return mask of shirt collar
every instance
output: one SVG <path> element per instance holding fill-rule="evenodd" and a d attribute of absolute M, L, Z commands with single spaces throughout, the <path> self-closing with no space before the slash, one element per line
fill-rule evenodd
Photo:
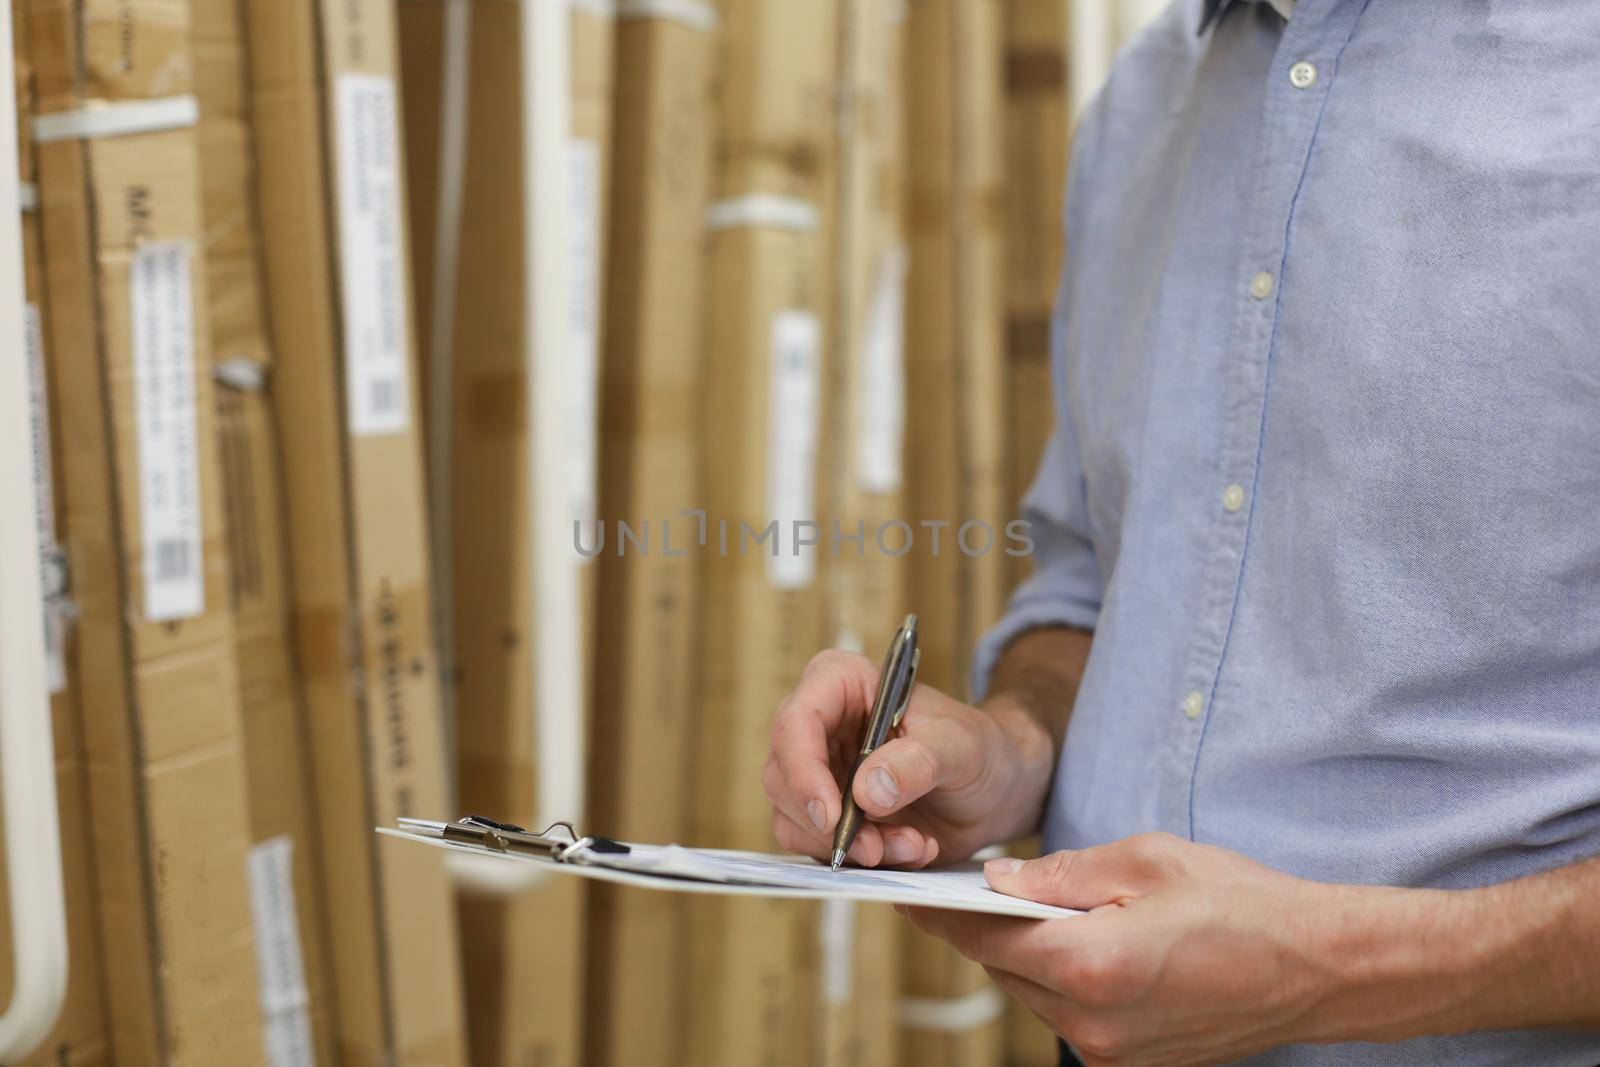
<path fill-rule="evenodd" d="M 1233 4 L 1235 0 L 1203 0 L 1201 17 L 1196 34 L 1203 34 L 1210 25 L 1219 17 L 1222 12 Z M 1295 0 L 1266 0 L 1285 20 L 1289 18 L 1294 6 Z"/>

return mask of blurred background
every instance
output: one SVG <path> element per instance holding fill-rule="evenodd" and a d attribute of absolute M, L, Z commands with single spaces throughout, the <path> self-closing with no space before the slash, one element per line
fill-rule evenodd
<path fill-rule="evenodd" d="M 970 651 L 1029 563 L 1002 550 L 1051 424 L 1047 326 L 1062 257 L 1061 208 L 1073 118 L 1107 75 L 1115 50 L 1164 4 L 1136 0 L 11 0 L 22 271 L 0 270 L 10 464 L 7 574 L 39 572 L 39 598 L 6 584 L 1 652 L 11 870 L 20 959 L 47 957 L 61 894 L 70 967 L 63 1008 L 0 1062 L 45 1065 L 328 1065 L 1033 1067 L 1056 1063 L 1053 1039 L 974 967 L 878 906 L 693 898 L 445 862 L 436 851 L 378 839 L 373 826 L 476 813 L 537 828 L 557 819 L 622 839 L 775 850 L 760 780 L 771 713 L 816 650 L 840 645 L 878 658 L 905 611 L 922 617 L 922 681 L 964 695 Z M 51 724 L 56 773 L 33 795 L 18 737 Z M 29 992 L 13 977 L 11 945 L 0 952 L 0 999 Z M 738 547 L 776 518 L 781 553 Z M 795 544 L 793 520 L 816 523 L 817 546 Z"/>

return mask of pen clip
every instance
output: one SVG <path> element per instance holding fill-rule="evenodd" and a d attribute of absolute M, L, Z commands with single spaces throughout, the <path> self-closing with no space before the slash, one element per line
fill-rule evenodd
<path fill-rule="evenodd" d="M 914 688 L 917 671 L 920 660 L 921 648 L 914 649 L 904 691 L 891 721 L 891 729 L 898 729 L 910 704 L 911 694 Z"/>

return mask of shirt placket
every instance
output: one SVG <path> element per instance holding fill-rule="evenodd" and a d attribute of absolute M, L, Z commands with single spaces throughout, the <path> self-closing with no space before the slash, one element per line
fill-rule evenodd
<path fill-rule="evenodd" d="M 1205 737 L 1215 717 L 1229 713 L 1227 690 L 1220 686 L 1253 523 L 1274 340 L 1287 259 L 1288 233 L 1293 207 L 1340 54 L 1365 4 L 1346 0 L 1299 0 L 1275 55 L 1268 75 L 1243 255 L 1231 283 L 1237 291 L 1234 339 L 1226 373 L 1219 463 L 1211 492 L 1212 521 L 1202 535 L 1208 539 L 1202 591 L 1179 691 L 1172 695 L 1173 732 L 1165 755 L 1160 817 L 1163 829 L 1194 838 L 1194 794 Z"/>

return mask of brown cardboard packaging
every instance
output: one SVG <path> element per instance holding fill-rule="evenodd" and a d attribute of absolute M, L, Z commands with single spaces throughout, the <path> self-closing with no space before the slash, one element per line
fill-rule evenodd
<path fill-rule="evenodd" d="M 1068 10 L 1053 0 L 1018 0 L 1005 6 L 1004 74 L 1006 90 L 1006 371 L 1008 379 L 1007 413 L 1009 469 L 1008 504 L 1020 515 L 1020 503 L 1038 468 L 1053 424 L 1049 359 L 1050 320 L 1064 257 L 1063 206 L 1070 141 L 1070 109 L 1067 74 Z M 1012 563 L 1012 585 L 1031 570 L 1031 560 L 1018 556 Z"/>
<path fill-rule="evenodd" d="M 697 843 L 764 850 L 774 848 L 770 806 L 760 784 L 774 710 L 816 652 L 830 643 L 822 575 L 829 569 L 826 469 L 821 456 L 832 372 L 827 343 L 831 295 L 827 222 L 836 192 L 834 135 L 838 5 L 825 1 L 800 5 L 774 0 L 732 0 L 724 5 L 727 39 L 717 150 L 717 201 L 710 210 L 711 312 L 705 409 L 716 414 L 708 444 L 707 506 L 715 528 L 706 568 L 706 649 L 700 742 L 696 749 Z M 708 1064 L 811 1064 L 818 1061 L 822 1036 L 819 905 L 786 901 L 705 899 L 691 903 L 697 987 L 704 989 L 691 1010 L 691 1061 Z M 753 539 L 769 527 L 775 539 L 757 547 Z M 722 522 L 727 522 L 729 550 L 722 553 Z M 798 541 L 815 538 L 819 547 L 806 549 Z"/>
<path fill-rule="evenodd" d="M 475 11 L 473 121 L 469 136 L 469 172 L 458 285 L 452 516 L 456 594 L 458 762 L 463 810 L 509 812 L 520 822 L 534 823 L 538 774 L 535 714 L 585 715 L 586 708 L 538 708 L 532 694 L 531 538 L 528 531 L 527 422 L 522 418 L 528 380 L 523 342 L 522 178 L 518 9 L 483 5 Z M 540 886 L 508 897 L 464 893 L 460 902 L 475 1062 L 513 1067 L 525 1063 L 582 1065 L 585 882 L 553 877 Z M 610 21 L 574 8 L 572 19 L 573 128 L 569 230 L 591 255 L 569 261 L 575 303 L 584 305 L 587 344 L 574 333 L 567 374 L 597 374 L 599 312 L 598 295 L 610 70 Z M 592 495 L 597 416 L 589 409 L 584 425 L 570 427 L 584 453 Z M 593 567 L 583 574 L 584 628 L 593 628 Z M 509 403 L 516 405 L 514 420 L 494 419 Z"/>
<path fill-rule="evenodd" d="M 231 0 L 194 0 L 193 44 L 200 115 L 198 130 L 208 303 L 205 309 L 217 372 L 216 401 L 240 691 L 250 789 L 251 879 L 268 1048 L 287 1062 L 335 1063 L 331 979 L 314 792 L 290 627 L 287 546 L 279 443 L 273 417 L 272 350 L 265 333 L 258 223 L 253 195 L 254 151 L 244 103 L 247 85 L 239 6 Z"/>
<path fill-rule="evenodd" d="M 721 523 L 727 522 L 728 555 L 707 559 L 705 680 L 700 708 L 706 722 L 695 751 L 695 773 L 699 794 L 695 840 L 708 846 L 772 850 L 770 805 L 761 789 L 760 770 L 768 752 L 771 714 L 813 654 L 828 643 L 817 576 L 784 579 L 792 585 L 775 586 L 769 567 L 795 573 L 791 524 L 800 514 L 773 515 L 779 523 L 779 556 L 753 544 L 768 522 L 768 456 L 792 443 L 776 441 L 774 393 L 787 392 L 801 421 L 820 425 L 821 325 L 816 312 L 821 277 L 817 233 L 741 227 L 713 236 L 711 287 L 717 298 L 711 328 L 707 410 L 719 413 L 706 497 L 712 519 L 711 544 L 720 545 Z M 703 898 L 690 901 L 696 994 L 691 1013 L 691 1062 L 707 1064 L 814 1063 L 817 1016 L 818 905 L 774 899 Z M 775 364 L 812 381 L 796 389 L 771 383 Z M 815 466 L 815 431 L 808 443 L 790 453 Z"/>
<path fill-rule="evenodd" d="M 1021 501 L 1038 468 L 1053 422 L 1049 352 L 1049 325 L 1064 254 L 1063 207 L 1070 138 L 1070 107 L 1067 75 L 1068 9 L 1054 0 L 1014 0 L 1004 6 L 1006 277 L 1006 412 L 1008 469 L 1007 504 L 1019 516 Z M 1007 1060 L 1014 1067 L 1054 1067 L 1059 1056 L 1055 1035 L 1019 1001 L 1007 1003 Z M 1009 582 L 1013 586 L 1032 569 L 1029 557 L 1011 559 Z M 1034 840 L 1011 846 L 1012 855 L 1038 855 L 1038 842 Z"/>
<path fill-rule="evenodd" d="M 445 547 L 450 569 L 454 665 L 447 675 L 455 706 L 460 808 L 526 824 L 535 822 L 537 767 L 536 714 L 583 714 L 585 709 L 537 709 L 534 703 L 527 420 L 528 350 L 524 342 L 523 185 L 520 10 L 516 5 L 484 3 L 471 7 L 465 153 L 444 165 L 461 166 L 462 200 L 457 230 L 435 245 L 441 146 L 442 4 L 414 3 L 401 7 L 413 231 L 429 235 L 414 254 L 420 321 L 434 327 L 433 315 L 448 314 L 450 337 L 428 360 L 449 358 L 449 421 L 430 428 L 430 469 L 445 472 L 445 484 L 432 485 L 432 506 L 448 510 Z M 512 896 L 463 890 L 460 902 L 472 1055 L 474 1063 L 573 1065 L 583 1062 L 584 883 L 555 877 Z M 575 324 L 568 373 L 594 373 L 598 356 L 605 144 L 609 138 L 611 21 L 593 11 L 574 7 L 571 18 L 573 136 L 569 174 L 572 187 L 573 269 Z M 596 423 L 592 413 L 572 433 L 592 486 Z M 435 260 L 456 245 L 445 309 L 433 306 Z M 594 563 L 586 570 L 585 624 L 592 624 Z M 565 517 L 549 517 L 564 533 Z"/>
<path fill-rule="evenodd" d="M 108 1063 L 109 1052 L 102 989 L 103 984 L 82 737 L 77 696 L 70 668 L 70 607 L 67 584 L 67 562 L 58 541 L 62 513 L 55 469 L 59 466 L 58 421 L 49 409 L 53 393 L 45 379 L 42 324 L 48 312 L 40 244 L 40 220 L 36 205 L 25 203 L 22 219 L 23 257 L 27 308 L 24 329 L 34 383 L 33 404 L 42 574 L 46 600 L 46 639 L 60 825 L 70 967 L 64 1005 L 55 1028 L 21 1067 L 98 1065 Z M 30 187 L 28 200 L 36 201 L 37 185 L 28 124 L 34 104 L 27 12 L 19 0 L 13 0 L 12 9 L 19 139 L 19 175 Z M 0 1003 L 10 1002 L 13 986 L 10 922 L 0 923 Z M 0 916 L 10 915 L 4 878 L 0 872 Z"/>
<path fill-rule="evenodd" d="M 459 954 L 451 891 L 442 855 L 378 837 L 372 830 L 401 816 L 437 817 L 447 805 L 430 609 L 421 461 L 411 338 L 393 9 L 381 1 L 250 0 L 246 7 L 259 177 L 257 186 L 273 341 L 277 347 L 274 391 L 288 506 L 295 634 L 308 710 L 334 968 L 340 1060 L 347 1064 L 456 1065 L 465 1061 Z"/>
<path fill-rule="evenodd" d="M 1004 303 L 1004 104 L 1001 59 L 1004 2 L 997 0 L 956 5 L 954 71 L 956 90 L 955 214 L 958 321 L 957 385 L 963 454 L 960 485 L 963 495 L 963 519 L 987 522 L 993 533 L 974 529 L 968 541 L 958 529 L 958 541 L 974 552 L 959 557 L 964 568 L 962 618 L 967 627 L 966 652 L 959 660 L 963 683 L 955 691 L 965 692 L 972 647 L 1004 614 L 1009 558 L 1004 552 L 1006 522 L 1010 514 L 1005 446 Z"/>
<path fill-rule="evenodd" d="M 904 204 L 904 134 L 901 90 L 905 5 L 894 0 L 869 0 L 841 7 L 839 25 L 838 193 L 832 215 L 832 345 L 837 354 L 830 383 L 832 423 L 825 452 L 829 466 L 830 512 L 840 520 L 841 534 L 863 538 L 830 550 L 823 564 L 830 639 L 880 661 L 906 610 L 905 560 L 878 547 L 878 529 L 902 517 L 904 390 L 903 348 L 905 263 Z M 820 1063 L 845 1065 L 893 1065 L 896 1060 L 900 920 L 890 909 L 838 903 L 821 908 L 820 990 L 822 1017 Z"/>
<path fill-rule="evenodd" d="M 911 7 L 906 81 L 910 152 L 910 248 L 907 331 L 908 420 L 907 427 L 907 507 L 920 520 L 950 521 L 939 556 L 925 543 L 909 555 L 914 604 L 923 624 L 922 681 L 956 695 L 966 694 L 968 662 L 975 642 L 1003 607 L 1003 488 L 1000 458 L 1000 192 L 997 179 L 1000 149 L 999 5 L 990 1 L 927 0 Z M 996 1064 L 1001 1057 L 1003 1001 L 982 971 L 943 944 L 907 931 L 901 1059 L 922 1064 Z M 998 542 L 981 558 L 968 557 L 950 543 L 962 523 L 976 519 L 990 523 Z"/>
<path fill-rule="evenodd" d="M 692 550 L 697 520 L 681 513 L 705 506 L 700 449 L 705 412 L 699 391 L 704 380 L 705 238 L 703 219 L 710 188 L 710 155 L 715 116 L 711 93 L 719 29 L 710 6 L 685 5 L 703 18 L 652 17 L 620 4 L 616 29 L 614 156 L 609 204 L 601 406 L 600 516 L 606 520 L 608 544 L 594 564 L 599 571 L 588 823 L 599 833 L 646 841 L 686 841 L 692 837 L 691 753 L 700 742 L 701 721 L 695 699 L 700 650 L 698 577 L 706 549 Z M 691 989 L 686 903 L 681 896 L 596 885 L 591 896 L 586 1059 L 612 1067 L 691 1062 L 686 1045 L 688 1004 L 708 991 Z M 619 550 L 618 521 L 652 525 L 651 551 Z M 663 545 L 662 522 L 670 522 L 673 555 Z"/>
<path fill-rule="evenodd" d="M 841 57 L 840 186 L 834 229 L 834 345 L 839 355 L 832 384 L 836 394 L 831 437 L 841 445 L 829 452 L 834 469 L 828 480 L 846 533 L 855 534 L 858 521 L 866 535 L 859 551 L 853 543 L 844 545 L 827 577 L 832 628 L 841 641 L 880 659 L 906 611 L 904 557 L 877 550 L 876 537 L 879 525 L 903 517 L 904 432 L 904 313 L 906 258 L 903 192 L 906 183 L 901 85 L 905 8 L 894 0 L 871 0 L 846 8 L 841 21 Z M 892 550 L 900 541 L 884 536 Z"/>
<path fill-rule="evenodd" d="M 86 106 L 173 98 L 192 90 L 187 3 L 134 2 L 113 7 L 36 0 L 30 32 L 40 95 L 35 134 L 53 137 L 38 150 L 50 323 L 47 347 L 56 387 L 67 542 L 79 615 L 77 657 L 113 1055 L 119 1062 L 192 1065 L 262 1063 L 263 1049 L 245 864 L 249 836 L 242 745 L 206 330 L 197 314 L 205 305 L 195 133 L 178 103 L 149 133 L 105 128 L 85 140 L 60 127 L 64 116 Z M 114 107 L 94 113 L 112 126 L 127 113 Z"/>
<path fill-rule="evenodd" d="M 442 86 L 446 0 L 404 0 L 396 5 L 403 120 L 405 125 L 407 192 L 406 205 L 411 257 L 410 283 L 420 382 L 425 386 L 430 380 L 430 340 L 432 333 L 436 219 L 437 215 L 440 128 L 444 94 Z M 421 404 L 425 428 L 432 434 L 430 405 Z M 445 687 L 450 684 L 450 665 L 442 662 L 439 667 Z"/>

